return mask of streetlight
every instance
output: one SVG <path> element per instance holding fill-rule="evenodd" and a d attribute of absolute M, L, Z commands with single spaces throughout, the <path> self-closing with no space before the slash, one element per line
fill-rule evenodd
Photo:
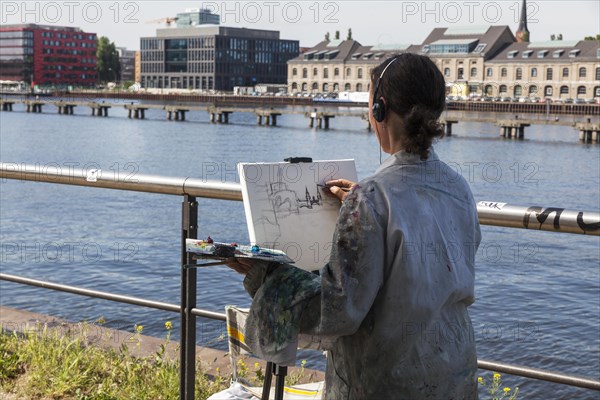
<path fill-rule="evenodd" d="M 116 71 L 109 67 L 108 70 L 111 71 L 112 71 L 114 79 L 115 85 L 117 84 L 117 76 Z"/>

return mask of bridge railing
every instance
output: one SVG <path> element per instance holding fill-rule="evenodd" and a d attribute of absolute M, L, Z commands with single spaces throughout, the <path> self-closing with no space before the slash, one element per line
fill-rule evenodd
<path fill-rule="evenodd" d="M 183 196 L 182 212 L 181 275 L 181 304 L 177 305 L 112 293 L 71 286 L 0 273 L 0 280 L 2 280 L 80 295 L 179 313 L 181 317 L 180 364 L 180 398 L 187 400 L 194 399 L 196 330 L 196 316 L 225 321 L 224 314 L 196 308 L 196 268 L 183 268 L 183 266 L 196 263 L 185 253 L 185 238 L 197 238 L 197 224 L 198 210 L 196 197 L 240 201 L 242 197 L 240 185 L 233 183 L 211 182 L 189 177 L 173 177 L 154 175 L 137 175 L 133 178 L 110 174 L 103 175 L 101 171 L 70 168 L 65 171 L 58 167 L 44 167 L 15 163 L 0 163 L 0 178 L 82 186 Z M 600 236 L 600 213 L 568 210 L 554 207 L 520 206 L 496 202 L 482 201 L 477 204 L 480 224 L 506 227 Z M 485 360 L 478 360 L 478 368 L 600 391 L 600 381 L 584 377 Z"/>

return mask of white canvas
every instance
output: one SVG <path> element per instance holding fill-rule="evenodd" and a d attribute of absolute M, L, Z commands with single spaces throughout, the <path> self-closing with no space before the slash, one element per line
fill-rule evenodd
<path fill-rule="evenodd" d="M 294 261 L 297 267 L 307 270 L 317 270 L 326 264 L 329 258 L 332 239 L 341 204 L 338 199 L 325 193 L 319 186 L 330 180 L 342 178 L 357 182 L 357 176 L 354 160 L 335 160 L 333 161 L 317 161 L 310 163 L 263 163 L 239 164 L 238 169 L 243 195 L 244 205 L 251 243 L 260 246 L 284 251 Z"/>

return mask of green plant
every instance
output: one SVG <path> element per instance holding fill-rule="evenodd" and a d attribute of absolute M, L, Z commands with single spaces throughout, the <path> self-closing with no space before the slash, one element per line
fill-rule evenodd
<path fill-rule="evenodd" d="M 487 380 L 483 377 L 478 377 L 478 382 L 481 386 L 485 387 L 486 392 L 490 395 L 490 400 L 513 400 L 517 399 L 517 396 L 519 391 L 519 387 L 517 387 L 513 390 L 509 387 L 503 387 L 501 380 L 501 373 L 494 372 L 491 380 Z"/>

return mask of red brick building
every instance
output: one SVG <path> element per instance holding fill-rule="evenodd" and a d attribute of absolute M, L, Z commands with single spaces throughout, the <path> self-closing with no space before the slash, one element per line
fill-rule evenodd
<path fill-rule="evenodd" d="M 43 87 L 88 86 L 94 86 L 98 80 L 98 74 L 96 70 L 96 50 L 97 42 L 96 34 L 84 32 L 80 28 L 29 24 L 5 25 L 0 27 L 0 80 L 22 81 Z"/>

